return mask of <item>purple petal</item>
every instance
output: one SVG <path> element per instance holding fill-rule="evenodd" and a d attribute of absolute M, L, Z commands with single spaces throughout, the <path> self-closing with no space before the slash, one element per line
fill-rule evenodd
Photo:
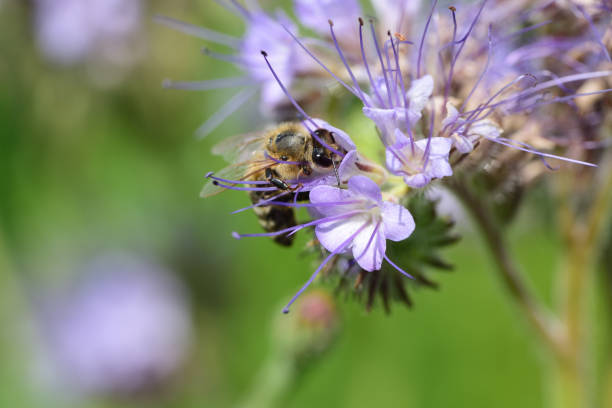
<path fill-rule="evenodd" d="M 332 221 L 317 225 L 315 229 L 315 235 L 323 247 L 330 252 L 336 251 L 347 239 L 349 237 L 354 234 L 368 222 L 369 215 L 355 216 L 340 220 Z M 350 244 L 347 249 L 350 247 Z"/>
<path fill-rule="evenodd" d="M 353 256 L 361 268 L 370 272 L 381 268 L 386 248 L 386 242 L 384 234 L 382 230 L 382 225 L 372 223 L 365 228 L 354 238 L 352 248 Z"/>
<path fill-rule="evenodd" d="M 322 185 L 314 188 L 310 193 L 309 197 L 312 204 L 314 204 L 317 211 L 325 216 L 333 216 L 350 211 L 349 205 L 344 205 L 340 204 L 336 205 L 327 205 L 330 203 L 340 203 L 348 201 L 355 201 L 355 195 L 350 191 L 326 185 Z M 320 207 L 316 205 L 320 203 Z"/>
<path fill-rule="evenodd" d="M 351 178 L 348 182 L 348 187 L 349 191 L 353 193 L 357 196 L 363 196 L 368 198 L 378 203 L 382 203 L 382 195 L 379 186 L 373 181 L 367 177 L 362 175 L 358 175 Z"/>
<path fill-rule="evenodd" d="M 404 177 L 404 182 L 409 186 L 415 188 L 422 188 L 426 186 L 431 180 L 431 178 L 427 176 L 429 175 L 422 173 Z"/>
<path fill-rule="evenodd" d="M 400 241 L 409 237 L 415 229 L 415 223 L 413 217 L 407 209 L 400 205 L 389 202 L 384 202 L 382 208 L 383 230 L 386 238 L 395 241 Z"/>
<path fill-rule="evenodd" d="M 449 153 L 452 146 L 452 141 L 450 138 L 442 137 L 432 137 L 429 146 L 429 151 L 430 157 L 447 157 Z M 423 151 L 425 151 L 428 143 L 428 139 L 423 139 L 416 142 L 416 145 Z"/>

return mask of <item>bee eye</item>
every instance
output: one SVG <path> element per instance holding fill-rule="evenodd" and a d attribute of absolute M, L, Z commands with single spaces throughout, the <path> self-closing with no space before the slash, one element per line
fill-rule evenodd
<path fill-rule="evenodd" d="M 332 160 L 328 157 L 327 156 L 326 157 L 325 150 L 321 148 L 315 148 L 313 151 L 312 158 L 313 162 L 318 165 L 322 167 L 331 167 L 333 164 Z"/>
<path fill-rule="evenodd" d="M 287 161 L 288 159 L 288 157 L 283 155 L 283 156 L 280 157 L 280 160 L 283 161 Z"/>

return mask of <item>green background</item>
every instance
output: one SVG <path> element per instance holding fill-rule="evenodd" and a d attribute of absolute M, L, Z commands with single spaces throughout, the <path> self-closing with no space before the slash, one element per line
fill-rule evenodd
<path fill-rule="evenodd" d="M 284 250 L 266 239 L 234 240 L 230 231 L 258 232 L 258 222 L 250 212 L 230 216 L 228 211 L 248 205 L 246 194 L 226 193 L 204 200 L 197 197 L 207 171 L 224 167 L 223 161 L 209 154 L 211 146 L 223 137 L 248 130 L 253 115 L 240 111 L 203 141 L 197 141 L 192 132 L 230 96 L 232 91 L 186 92 L 161 89 L 162 79 L 206 79 L 234 75 L 227 65 L 200 55 L 203 42 L 152 23 L 151 16 L 158 13 L 238 35 L 243 30 L 239 20 L 209 1 L 148 2 L 144 25 L 147 36 L 147 53 L 119 87 L 103 90 L 92 85 L 83 67 L 63 68 L 48 63 L 36 50 L 30 12 L 25 2 L 5 2 L 0 14 L 0 246 L 0 407 L 78 406 L 87 407 L 230 407 L 244 399 L 262 364 L 271 353 L 272 327 L 283 305 L 309 276 L 315 261 L 301 256 L 299 245 Z M 410 311 L 397 304 L 389 316 L 379 307 L 368 314 L 354 301 L 337 299 L 341 328 L 337 341 L 305 374 L 287 398 L 284 407 L 304 407 L 541 407 L 547 401 L 546 356 L 503 290 L 483 245 L 466 221 L 457 228 L 465 239 L 444 253 L 457 268 L 451 273 L 437 273 L 440 290 L 413 290 L 415 307 Z M 28 298 L 29 287 L 54 288 L 74 279 L 84 261 L 101 252 L 118 249 L 139 254 L 169 267 L 188 286 L 195 327 L 194 343 L 186 363 L 166 391 L 130 399 L 113 396 L 74 397 L 41 387 L 36 378 L 30 343 L 39 335 Z M 511 229 L 512 245 L 539 294 L 550 303 L 555 298 L 551 275 L 559 268 L 554 222 L 544 216 L 543 192 L 529 198 Z"/>

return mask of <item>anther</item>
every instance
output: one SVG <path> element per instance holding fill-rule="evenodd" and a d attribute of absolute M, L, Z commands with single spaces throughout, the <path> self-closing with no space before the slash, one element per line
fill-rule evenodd
<path fill-rule="evenodd" d="M 213 185 L 218 186 L 219 184 L 219 182 L 217 180 L 213 180 L 212 183 Z"/>
<path fill-rule="evenodd" d="M 241 238 L 240 234 L 236 232 L 232 232 L 232 237 L 239 240 L 240 238 L 241 240 Z"/>
<path fill-rule="evenodd" d="M 215 172 L 212 171 L 208 172 L 205 176 L 205 178 L 210 178 L 214 173 Z"/>
<path fill-rule="evenodd" d="M 449 6 L 448 8 L 451 12 L 455 13 L 456 11 L 456 7 L 452 6 Z"/>
<path fill-rule="evenodd" d="M 261 54 L 265 57 L 269 56 L 268 55 L 266 51 L 262 50 L 261 49 Z"/>
<path fill-rule="evenodd" d="M 360 27 L 361 26 L 365 25 L 364 24 L 364 22 L 362 18 L 360 16 L 358 19 Z"/>
<path fill-rule="evenodd" d="M 328 22 L 330 26 L 333 26 L 334 25 L 332 20 L 330 19 L 329 18 Z"/>

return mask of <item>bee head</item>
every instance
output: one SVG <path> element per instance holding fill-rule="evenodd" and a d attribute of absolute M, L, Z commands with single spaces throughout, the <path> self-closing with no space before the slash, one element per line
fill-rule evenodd
<path fill-rule="evenodd" d="M 312 152 L 312 161 L 317 165 L 321 167 L 327 168 L 332 167 L 333 163 L 330 152 L 325 148 L 315 139 L 314 142 L 314 146 Z M 322 140 L 326 143 L 333 143 L 333 138 L 331 134 L 327 131 L 323 129 L 318 129 L 314 132 L 318 138 Z"/>

